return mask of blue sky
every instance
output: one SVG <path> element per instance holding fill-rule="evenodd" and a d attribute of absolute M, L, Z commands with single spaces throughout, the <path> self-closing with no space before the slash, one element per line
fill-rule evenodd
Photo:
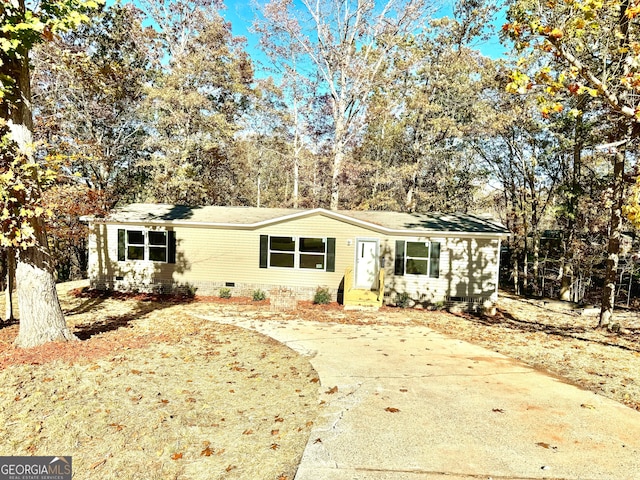
<path fill-rule="evenodd" d="M 258 60 L 262 56 L 257 46 L 258 41 L 256 37 L 250 32 L 250 28 L 254 20 L 255 12 L 251 1 L 233 0 L 225 0 L 226 9 L 221 12 L 225 19 L 231 22 L 234 35 L 247 38 L 249 53 L 254 60 Z M 498 37 L 498 33 L 502 24 L 504 23 L 504 11 L 496 18 L 495 35 L 488 41 L 477 45 L 477 48 L 484 54 L 492 58 L 499 58 L 504 56 L 506 51 L 505 47 L 500 44 Z M 440 16 L 451 16 L 453 9 L 453 1 L 447 1 L 443 6 L 440 12 Z M 257 0 L 262 4 L 266 0 Z"/>
<path fill-rule="evenodd" d="M 262 76 L 260 70 L 259 62 L 265 57 L 258 47 L 258 38 L 249 31 L 255 18 L 254 1 L 250 0 L 224 0 L 226 8 L 221 11 L 222 16 L 232 24 L 232 31 L 235 36 L 241 36 L 247 38 L 247 50 L 253 61 L 257 63 L 256 67 L 258 76 Z M 481 44 L 474 46 L 478 49 L 485 55 L 495 59 L 506 56 L 506 48 L 500 44 L 498 37 L 498 33 L 505 20 L 503 11 L 498 16 L 495 22 L 495 35 L 489 40 Z M 452 16 L 454 0 L 445 0 L 438 16 Z M 255 0 L 256 3 L 264 4 L 269 0 Z M 113 3 L 115 0 L 106 0 L 108 5 Z M 129 0 L 136 4 L 136 0 Z M 122 0 L 124 3 L 128 0 Z"/>

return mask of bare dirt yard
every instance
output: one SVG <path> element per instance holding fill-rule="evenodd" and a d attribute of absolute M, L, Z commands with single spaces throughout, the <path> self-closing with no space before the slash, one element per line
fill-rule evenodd
<path fill-rule="evenodd" d="M 72 455 L 76 479 L 213 479 L 292 480 L 313 423 L 322 407 L 318 397 L 318 377 L 307 359 L 267 337 L 229 325 L 206 321 L 199 318 L 302 319 L 332 323 L 425 325 L 453 337 L 478 344 L 564 377 L 569 381 L 640 410 L 640 316 L 634 312 L 616 312 L 622 329 L 618 335 L 596 330 L 597 312 L 578 310 L 559 302 L 528 301 L 502 294 L 497 315 L 490 317 L 385 307 L 378 312 L 345 311 L 336 304 L 321 306 L 300 302 L 296 311 L 272 312 L 267 302 L 253 302 L 249 299 L 178 299 L 97 295 L 80 289 L 85 283 L 60 284 L 60 298 L 68 323 L 80 341 L 21 350 L 11 346 L 18 332 L 17 323 L 0 327 L 0 441 L 2 455 Z"/>

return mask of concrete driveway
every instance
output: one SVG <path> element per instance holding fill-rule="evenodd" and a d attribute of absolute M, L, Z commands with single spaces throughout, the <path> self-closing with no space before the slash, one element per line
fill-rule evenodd
<path fill-rule="evenodd" d="M 583 390 L 512 359 L 480 347 L 444 336 L 425 327 L 384 325 L 372 326 L 333 324 L 302 321 L 265 321 L 246 320 L 232 323 L 267 334 L 309 357 L 321 380 L 322 415 L 312 431 L 295 480 L 413 480 L 526 479 L 635 480 L 640 478 L 640 413 L 611 400 Z"/>

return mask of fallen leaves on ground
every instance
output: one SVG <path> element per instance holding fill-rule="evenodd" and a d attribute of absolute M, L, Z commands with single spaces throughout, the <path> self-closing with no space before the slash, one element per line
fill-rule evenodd
<path fill-rule="evenodd" d="M 118 478 L 210 478 L 271 480 L 283 475 L 292 478 L 307 441 L 318 407 L 318 386 L 311 381 L 318 376 L 306 359 L 270 338 L 236 327 L 198 319 L 190 315 L 190 304 L 126 298 L 74 297 L 61 292 L 60 297 L 70 327 L 83 341 L 49 344 L 31 349 L 16 349 L 11 345 L 18 332 L 18 324 L 0 328 L 0 383 L 8 394 L 0 397 L 0 441 L 5 455 L 46 455 L 61 451 L 74 457 L 74 478 L 110 480 Z M 215 437 L 215 446 L 208 442 Z"/>
<path fill-rule="evenodd" d="M 255 479 L 292 478 L 317 413 L 319 379 L 306 360 L 271 339 L 230 326 L 197 320 L 191 314 L 224 320 L 230 316 L 256 320 L 299 320 L 360 325 L 423 325 L 453 337 L 474 343 L 562 376 L 579 385 L 640 409 L 640 386 L 636 375 L 640 368 L 640 321 L 637 312 L 615 312 L 624 329 L 619 336 L 593 329 L 598 319 L 579 315 L 570 306 L 542 304 L 502 295 L 497 316 L 491 317 L 383 307 L 379 312 L 344 311 L 336 305 L 322 306 L 301 303 L 294 312 L 272 312 L 262 304 L 235 298 L 233 302 L 182 301 L 96 296 L 75 297 L 61 295 L 68 323 L 82 341 L 19 350 L 12 347 L 18 324 L 0 328 L 0 381 L 8 394 L 0 398 L 0 441 L 8 455 L 46 455 L 61 449 L 73 456 L 77 478 L 109 478 L 107 471 L 118 471 L 122 478 L 196 478 Z M 216 438 L 216 448 L 202 444 L 208 438 Z M 134 400 L 122 409 L 122 397 Z M 176 452 L 184 455 L 179 461 L 170 459 Z M 324 393 L 337 393 L 337 385 Z"/>

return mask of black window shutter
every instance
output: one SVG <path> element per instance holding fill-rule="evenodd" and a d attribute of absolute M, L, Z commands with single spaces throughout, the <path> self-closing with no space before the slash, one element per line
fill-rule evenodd
<path fill-rule="evenodd" d="M 327 238 L 327 247 L 326 270 L 328 272 L 335 272 L 335 250 L 336 238 Z"/>
<path fill-rule="evenodd" d="M 404 273 L 405 253 L 405 240 L 397 240 L 395 247 L 395 257 L 394 274 L 399 276 L 403 276 L 405 272 Z"/>
<path fill-rule="evenodd" d="M 260 261 L 259 268 L 267 268 L 268 264 L 268 245 L 269 239 L 268 235 L 260 235 Z"/>
<path fill-rule="evenodd" d="M 429 278 L 439 278 L 440 253 L 441 248 L 441 244 L 438 242 L 431 242 L 430 249 L 430 261 Z"/>
<path fill-rule="evenodd" d="M 175 231 L 172 230 L 167 232 L 168 234 L 168 252 L 167 259 L 168 263 L 175 264 L 176 262 L 176 242 Z"/>
<path fill-rule="evenodd" d="M 123 229 L 118 229 L 118 261 L 125 261 L 126 259 L 126 231 Z"/>

